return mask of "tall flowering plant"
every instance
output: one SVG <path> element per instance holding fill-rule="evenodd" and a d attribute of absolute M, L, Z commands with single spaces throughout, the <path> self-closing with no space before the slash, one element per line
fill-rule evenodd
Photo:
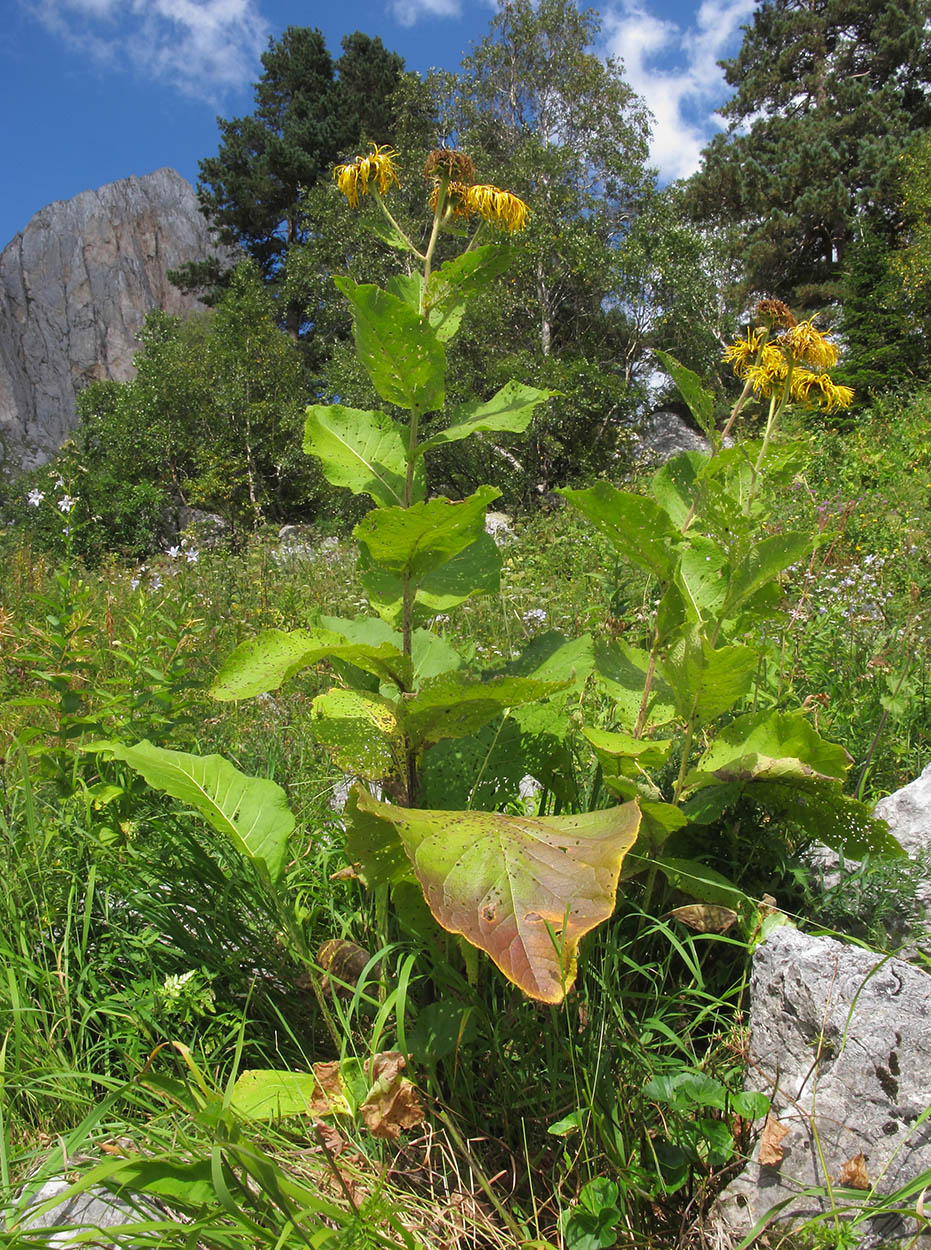
<path fill-rule="evenodd" d="M 658 603 L 650 650 L 543 634 L 497 673 L 476 672 L 433 626 L 467 600 L 498 589 L 501 558 L 485 527 L 485 511 L 501 492 L 485 484 L 466 499 L 426 498 L 425 460 L 436 447 L 491 432 L 521 433 L 551 393 L 514 380 L 487 399 L 450 407 L 445 400 L 446 345 L 458 331 L 471 297 L 492 285 L 508 264 L 507 238 L 524 228 L 529 208 L 511 192 L 478 181 L 470 158 L 457 150 L 436 149 L 425 162 L 429 223 L 424 247 L 417 246 L 392 214 L 388 197 L 401 183 L 394 149 L 372 145 L 371 151 L 335 168 L 336 185 L 353 208 L 370 195 L 384 214 L 383 234 L 410 256 L 410 268 L 381 287 L 334 278 L 350 307 L 356 352 L 385 408 L 372 412 L 334 403 L 308 407 L 303 443 L 331 483 L 369 498 L 373 506 L 354 529 L 370 613 L 351 619 L 324 617 L 314 628 L 263 632 L 230 655 L 211 688 L 216 699 L 235 700 L 273 690 L 307 666 L 326 663 L 339 679 L 312 702 L 315 731 L 341 769 L 356 779 L 343 812 L 347 855 L 355 873 L 416 927 L 425 901 L 436 924 L 459 937 L 469 967 L 477 947 L 530 997 L 559 1003 L 574 980 L 579 939 L 613 913 L 620 875 L 646 874 L 646 899 L 658 875 L 706 902 L 735 902 L 741 892 L 694 857 L 695 844 L 737 802 L 749 802 L 853 854 L 890 843 L 864 810 L 842 794 L 849 756 L 820 737 L 804 716 L 766 703 L 758 675 L 766 656 L 753 635 L 781 606 L 781 575 L 811 549 L 809 535 L 773 529 L 762 482 L 788 473 L 791 463 L 771 439 L 789 402 L 843 407 L 850 395 L 829 377 L 837 353 L 825 337 L 772 300 L 760 305 L 758 322 L 727 353 L 745 387 L 721 435 L 713 426 L 713 402 L 694 375 L 665 353 L 660 356 L 713 445 L 711 453 L 681 456 L 656 472 L 645 496 L 606 483 L 561 493 L 605 534 L 619 554 L 654 578 Z M 225 761 L 162 751 L 145 744 L 108 747 L 158 786 L 195 805 L 251 859 L 270 890 L 281 899 L 292 816 L 277 785 L 243 775 Z M 611 805 L 574 803 L 564 781 L 574 723 L 565 704 L 593 680 L 609 698 L 609 718 L 583 730 Z M 762 441 L 727 445 L 740 412 L 755 396 L 770 404 Z M 514 801 L 529 772 L 572 814 L 529 815 Z M 458 255 L 438 263 L 438 241 L 472 223 L 476 228 Z M 283 904 L 286 927 L 305 958 L 300 916 Z M 741 711 L 755 682 L 758 696 L 754 711 Z"/>

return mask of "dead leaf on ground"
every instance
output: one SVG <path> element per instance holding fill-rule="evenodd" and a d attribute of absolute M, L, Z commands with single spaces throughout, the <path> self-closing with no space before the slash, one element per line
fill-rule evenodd
<path fill-rule="evenodd" d="M 771 1112 L 767 1117 L 761 1136 L 758 1160 L 761 1165 L 768 1166 L 777 1166 L 784 1159 L 784 1151 L 780 1143 L 790 1133 L 790 1128 L 780 1123 Z"/>
<path fill-rule="evenodd" d="M 864 1153 L 860 1151 L 849 1159 L 842 1165 L 838 1179 L 839 1185 L 862 1190 L 867 1190 L 871 1188 L 867 1173 Z"/>
<path fill-rule="evenodd" d="M 738 913 L 722 905 L 706 904 L 689 904 L 672 909 L 669 914 L 681 923 L 700 933 L 724 933 L 738 920 Z"/>
<path fill-rule="evenodd" d="M 371 958 L 369 952 L 357 944 L 344 940 L 331 940 L 322 944 L 316 956 L 317 963 L 324 971 L 323 984 L 326 991 L 333 989 L 338 995 L 347 996 L 352 992 L 349 987 L 357 985 Z M 372 971 L 374 976 L 380 975 L 377 965 Z"/>
<path fill-rule="evenodd" d="M 362 1119 L 374 1136 L 397 1141 L 402 1131 L 415 1127 L 424 1122 L 424 1112 L 415 1086 L 400 1074 L 405 1066 L 404 1056 L 398 1052 L 382 1052 L 373 1057 L 370 1072 L 373 1085 L 360 1108 Z"/>

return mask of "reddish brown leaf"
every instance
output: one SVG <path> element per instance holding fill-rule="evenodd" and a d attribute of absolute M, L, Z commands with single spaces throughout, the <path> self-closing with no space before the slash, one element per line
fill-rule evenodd
<path fill-rule="evenodd" d="M 782 1125 L 771 1112 L 767 1117 L 760 1139 L 759 1164 L 766 1166 L 777 1166 L 784 1159 L 784 1151 L 780 1143 L 789 1134 L 790 1130 L 788 1126 Z"/>
<path fill-rule="evenodd" d="M 705 933 L 724 933 L 738 920 L 738 914 L 730 908 L 712 904 L 691 904 L 672 909 L 669 914 L 681 923 L 698 932 Z"/>
<path fill-rule="evenodd" d="M 400 1052 L 384 1052 L 374 1056 L 371 1066 L 372 1087 L 360 1108 L 362 1119 L 374 1136 L 397 1141 L 402 1131 L 415 1127 L 423 1122 L 424 1114 L 417 1090 L 412 1083 L 401 1075 L 406 1062 Z"/>
<path fill-rule="evenodd" d="M 838 1179 L 838 1183 L 843 1186 L 864 1190 L 869 1190 L 871 1186 L 866 1169 L 866 1162 L 862 1150 L 843 1163 Z"/>

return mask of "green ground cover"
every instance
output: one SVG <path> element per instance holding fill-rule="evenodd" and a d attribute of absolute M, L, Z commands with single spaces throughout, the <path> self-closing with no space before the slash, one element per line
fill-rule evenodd
<path fill-rule="evenodd" d="M 238 553 L 189 545 L 138 570 L 46 559 L 20 526 L 4 535 L 2 640 L 3 760 L 0 828 L 8 870 L 0 887 L 0 1079 L 3 1085 L 0 1178 L 6 1203 L 27 1178 L 65 1171 L 85 1183 L 104 1171 L 163 1200 L 158 1236 L 164 1244 L 247 1245 L 685 1245 L 758 1129 L 760 1111 L 741 1096 L 749 951 L 759 935 L 744 915 L 723 934 L 672 914 L 687 897 L 667 882 L 622 881 L 615 916 L 583 941 L 577 984 L 561 1006 L 535 1004 L 413 909 L 401 913 L 348 872 L 340 821 L 330 802 L 344 779 L 314 735 L 313 701 L 333 677 L 309 668 L 286 687 L 254 700 L 218 704 L 206 691 L 222 659 L 260 627 L 303 628 L 322 615 L 353 616 L 364 603 L 352 537 L 305 534 L 289 548 L 262 534 Z M 925 395 L 846 424 L 800 430 L 808 448 L 776 524 L 821 529 L 822 543 L 783 579 L 787 625 L 772 638 L 764 689 L 784 706 L 802 705 L 823 736 L 851 751 L 848 792 L 871 801 L 915 776 L 928 760 L 927 527 L 931 472 Z M 503 548 L 501 592 L 472 600 L 434 628 L 480 668 L 502 666 L 550 630 L 648 646 L 654 587 L 576 512 L 563 508 L 516 519 Z M 298 959 L 262 875 L 188 806 L 147 788 L 132 770 L 84 748 L 115 737 L 187 752 L 220 753 L 242 770 L 283 786 L 296 817 L 283 878 L 311 961 Z M 701 859 L 756 901 L 768 894 L 796 921 L 886 944 L 885 919 L 908 903 L 909 874 L 881 861 L 868 866 L 845 892 L 822 897 L 801 856 L 806 839 L 788 825 L 764 842 L 739 818 L 711 827 Z M 320 1064 L 339 1064 L 339 1109 L 324 1101 L 310 1117 L 254 1118 L 238 1080 L 244 1071 L 324 1072 Z M 373 1084 L 373 1057 L 403 1051 L 424 1117 L 363 1109 Z M 565 765 L 579 793 L 605 806 L 595 755 L 576 733 Z M 605 696 L 589 681 L 574 696 L 574 724 L 609 723 Z M 31 1244 L 23 1231 L 3 1234 L 13 1245 Z"/>

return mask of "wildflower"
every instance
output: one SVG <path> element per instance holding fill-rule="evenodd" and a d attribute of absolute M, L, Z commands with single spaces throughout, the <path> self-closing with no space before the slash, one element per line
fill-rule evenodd
<path fill-rule="evenodd" d="M 76 504 L 77 500 L 66 493 L 58 500 L 57 505 L 60 511 L 65 514 L 70 514 Z"/>
<path fill-rule="evenodd" d="M 835 383 L 826 372 L 815 372 L 801 367 L 793 373 L 790 388 L 791 397 L 797 401 L 808 404 L 814 404 L 828 411 L 849 407 L 853 400 L 854 394 L 852 388 Z"/>
<path fill-rule="evenodd" d="M 172 559 L 176 559 L 181 553 L 181 547 L 174 545 L 169 547 L 167 551 L 167 555 Z"/>
<path fill-rule="evenodd" d="M 199 553 L 195 548 L 190 548 L 185 553 L 185 559 L 190 564 L 197 564 L 199 557 Z"/>
<path fill-rule="evenodd" d="M 733 362 L 734 373 L 740 376 L 745 376 L 746 369 L 754 359 L 763 341 L 764 331 L 757 329 L 747 328 L 746 339 L 739 339 L 726 348 L 723 358 L 724 362 Z"/>
<path fill-rule="evenodd" d="M 528 206 L 512 193 L 489 184 L 480 184 L 468 187 L 466 202 L 470 211 L 476 212 L 491 224 L 503 227 L 511 234 L 525 227 L 529 211 Z"/>
<path fill-rule="evenodd" d="M 353 161 L 334 167 L 333 176 L 340 192 L 345 195 L 350 206 L 356 208 L 359 204 L 359 197 L 368 194 L 370 182 L 377 183 L 378 192 L 383 194 L 393 185 L 401 187 L 394 162 L 399 153 L 389 145 L 378 145 L 371 143 L 372 152 L 365 156 L 358 156 Z"/>
<path fill-rule="evenodd" d="M 547 614 L 545 610 L 541 608 L 533 608 L 526 611 L 523 615 L 523 621 L 525 625 L 540 625 L 545 624 L 547 618 Z"/>
<path fill-rule="evenodd" d="M 469 204 L 468 195 L 470 188 L 464 183 L 457 181 L 450 183 L 447 188 L 445 202 L 446 211 L 451 212 L 453 216 L 468 217 L 472 210 Z M 440 182 L 436 181 L 428 204 L 432 212 L 436 213 L 440 191 Z"/>
<path fill-rule="evenodd" d="M 838 361 L 838 352 L 836 346 L 814 327 L 810 320 L 798 324 L 779 338 L 778 342 L 786 347 L 795 360 L 824 369 L 834 368 Z"/>
<path fill-rule="evenodd" d="M 39 506 L 44 498 L 44 493 L 37 488 L 33 488 L 29 493 L 27 497 L 27 502 L 30 506 L 35 508 Z"/>

